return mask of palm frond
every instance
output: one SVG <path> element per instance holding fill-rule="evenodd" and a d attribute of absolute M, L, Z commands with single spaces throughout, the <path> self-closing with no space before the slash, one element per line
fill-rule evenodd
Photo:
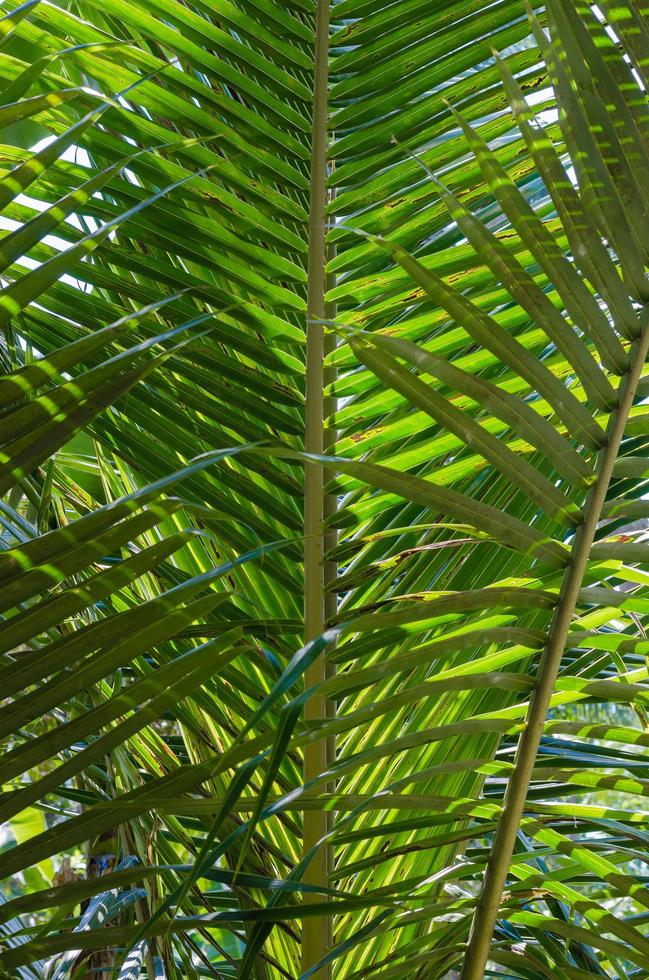
<path fill-rule="evenodd" d="M 528 978 L 643 975 L 647 961 L 647 735 L 646 541 L 649 162 L 646 95 L 649 34 L 641 5 L 548 0 L 530 12 L 520 0 L 422 2 L 226 0 L 9 2 L 0 21 L 1 393 L 0 397 L 2 778 L 0 810 L 8 828 L 3 854 L 2 967 L 9 976 L 220 977 L 424 977 L 512 975 Z"/>

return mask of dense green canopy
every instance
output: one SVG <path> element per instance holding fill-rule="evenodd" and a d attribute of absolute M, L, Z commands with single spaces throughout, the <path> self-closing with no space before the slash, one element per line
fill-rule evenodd
<path fill-rule="evenodd" d="M 0 9 L 0 658 L 1 817 L 0 976 L 25 979 L 367 978 L 566 980 L 649 977 L 649 454 L 649 105 L 649 9 L 639 0 L 490 0 L 5 0 Z"/>

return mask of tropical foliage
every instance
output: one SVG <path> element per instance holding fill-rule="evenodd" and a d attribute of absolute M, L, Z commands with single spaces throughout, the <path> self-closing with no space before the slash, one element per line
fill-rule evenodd
<path fill-rule="evenodd" d="M 548 0 L 531 10 L 520 0 L 136 0 L 4 0 L 0 25 L 0 354 L 1 683 L 2 969 L 7 977 L 31 978 L 366 977 L 477 979 L 494 974 L 530 980 L 647 976 L 649 959 L 649 770 L 648 413 L 649 12 L 639 0 Z"/>

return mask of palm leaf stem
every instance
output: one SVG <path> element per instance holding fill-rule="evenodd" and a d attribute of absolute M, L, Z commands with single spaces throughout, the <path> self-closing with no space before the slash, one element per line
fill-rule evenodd
<path fill-rule="evenodd" d="M 606 444 L 600 451 L 597 472 L 597 479 L 590 491 L 584 509 L 584 519 L 574 538 L 571 560 L 566 570 L 546 645 L 539 666 L 538 680 L 529 705 L 526 721 L 518 746 L 514 771 L 509 781 L 502 813 L 499 820 L 472 926 L 467 953 L 460 980 L 483 980 L 501 900 L 522 817 L 524 813 L 527 796 L 554 688 L 582 587 L 588 562 L 622 440 L 649 349 L 649 328 L 646 308 L 642 315 L 644 321 L 642 333 L 631 348 L 630 367 L 621 384 L 618 408 L 610 415 Z"/>
<path fill-rule="evenodd" d="M 322 454 L 324 448 L 325 372 L 324 362 L 325 346 L 324 333 L 327 253 L 325 212 L 328 201 L 327 181 L 328 157 L 327 148 L 329 12 L 328 0 L 318 0 L 315 15 L 316 25 L 309 214 L 306 360 L 305 449 L 307 453 Z M 324 632 L 326 588 L 324 515 L 327 508 L 323 469 L 318 463 L 308 462 L 305 467 L 304 502 L 304 619 L 305 643 L 314 640 Z M 331 920 L 327 917 L 310 917 L 304 922 L 302 942 L 302 972 L 306 971 L 326 955 L 331 944 Z M 325 811 L 304 811 L 303 849 L 306 856 L 327 834 L 329 819 Z M 303 764 L 304 781 L 308 782 L 327 769 L 327 740 L 318 740 L 305 749 Z M 304 878 L 307 884 L 321 886 L 328 885 L 329 862 L 327 848 L 321 847 L 310 864 Z M 305 720 L 325 717 L 327 710 L 326 694 L 318 694 L 307 701 Z M 323 682 L 326 676 L 325 658 L 316 659 L 305 675 L 305 684 L 308 689 Z"/>

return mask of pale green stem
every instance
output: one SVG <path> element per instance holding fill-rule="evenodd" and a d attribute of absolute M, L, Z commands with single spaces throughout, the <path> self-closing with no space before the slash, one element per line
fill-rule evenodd
<path fill-rule="evenodd" d="M 586 499 L 583 521 L 575 536 L 570 563 L 567 567 L 539 668 L 538 680 L 529 706 L 525 728 L 518 746 L 514 771 L 509 781 L 505 798 L 471 931 L 468 948 L 460 980 L 482 980 L 488 960 L 490 948 L 508 872 L 549 707 L 593 543 L 622 439 L 649 347 L 649 329 L 644 316 L 643 332 L 632 348 L 630 354 L 631 364 L 629 372 L 621 383 L 618 408 L 611 414 L 607 431 L 607 443 L 600 452 L 597 469 L 597 478 Z"/>
<path fill-rule="evenodd" d="M 329 0 L 318 0 L 316 11 L 316 36 L 311 159 L 306 347 L 306 416 L 305 449 L 307 453 L 322 454 L 324 447 L 324 360 L 325 346 L 324 335 L 326 276 L 326 238 L 325 209 L 327 201 L 327 139 Z M 325 539 L 323 522 L 326 508 L 323 469 L 319 464 L 307 463 L 305 469 L 305 570 L 304 597 L 305 641 L 313 640 L 323 632 L 325 624 Z M 326 956 L 331 944 L 331 926 L 329 917 L 304 919 L 302 934 L 302 973 Z M 304 811 L 304 853 L 309 852 L 328 832 L 328 816 L 326 812 Z M 304 780 L 309 781 L 325 771 L 327 764 L 327 741 L 323 738 L 304 748 Z M 328 849 L 321 846 L 305 874 L 305 882 L 324 887 L 328 881 Z M 323 718 L 327 715 L 327 697 L 316 695 L 307 701 L 304 719 Z M 324 680 L 326 675 L 325 660 L 321 657 L 305 674 L 305 685 L 310 687 Z"/>

